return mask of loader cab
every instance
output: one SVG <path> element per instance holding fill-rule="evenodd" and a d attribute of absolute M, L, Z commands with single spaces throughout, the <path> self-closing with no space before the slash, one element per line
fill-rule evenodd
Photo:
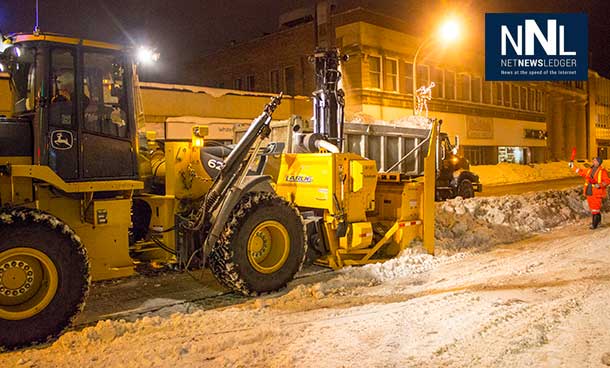
<path fill-rule="evenodd" d="M 11 93 L 13 98 L 11 121 L 26 125 L 28 133 L 18 138 L 29 145 L 33 164 L 47 165 L 65 181 L 73 182 L 121 179 L 136 179 L 138 175 L 136 135 L 133 82 L 134 72 L 128 53 L 116 45 L 47 34 L 31 35 L 20 34 L 11 37 L 12 43 L 3 53 L 2 63 L 10 76 Z"/>

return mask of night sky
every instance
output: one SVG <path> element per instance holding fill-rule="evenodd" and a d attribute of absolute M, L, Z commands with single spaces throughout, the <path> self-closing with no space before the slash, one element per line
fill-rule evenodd
<path fill-rule="evenodd" d="M 161 52 L 162 62 L 156 66 L 157 70 L 143 79 L 151 79 L 178 82 L 180 65 L 195 60 L 197 56 L 212 52 L 227 45 L 233 40 L 240 42 L 277 30 L 279 15 L 299 7 L 313 6 L 314 0 L 191 0 L 40 0 L 40 27 L 42 31 L 61 33 L 104 41 L 153 45 Z M 589 14 L 589 46 L 592 53 L 590 67 L 610 78 L 610 0 L 555 0 L 551 1 L 527 0 L 450 1 L 444 0 L 410 1 L 400 0 L 336 0 L 337 12 L 359 6 L 402 19 L 413 24 L 413 34 L 426 35 L 431 32 L 434 24 L 447 13 L 458 13 L 467 24 L 469 37 L 479 41 L 483 39 L 484 12 L 583 12 Z M 4 32 L 28 32 L 32 30 L 35 22 L 35 0 L 0 0 L 0 29 Z"/>

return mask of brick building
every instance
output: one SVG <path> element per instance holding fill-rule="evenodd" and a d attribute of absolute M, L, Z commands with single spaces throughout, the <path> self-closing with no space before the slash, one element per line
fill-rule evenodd
<path fill-rule="evenodd" d="M 604 78 L 594 71 L 589 71 L 589 115 L 591 124 L 590 135 L 590 139 L 591 143 L 589 149 L 590 156 L 599 156 L 605 159 L 609 159 L 610 141 L 610 79 Z"/>
<path fill-rule="evenodd" d="M 429 47 L 423 49 L 417 61 L 417 86 L 427 85 L 433 81 L 436 85 L 432 90 L 433 100 L 429 103 L 430 115 L 444 120 L 443 129 L 451 135 L 460 135 L 463 152 L 473 164 L 492 164 L 502 161 L 525 163 L 568 158 L 572 147 L 576 147 L 579 158 L 589 157 L 587 113 L 586 107 L 588 99 L 586 82 L 488 82 L 484 80 L 483 43 L 469 46 L 457 45 L 453 48 Z M 348 120 L 359 114 L 369 115 L 376 119 L 391 121 L 412 114 L 412 59 L 422 40 L 411 35 L 413 30 L 402 20 L 369 11 L 361 7 L 333 15 L 337 46 L 351 57 L 343 66 L 343 87 L 346 93 L 346 116 Z M 313 67 L 307 60 L 315 47 L 314 28 L 311 15 L 301 12 L 295 18 L 283 23 L 277 32 L 227 47 L 213 54 L 201 58 L 193 71 L 197 83 L 217 87 L 274 92 L 282 90 L 286 93 L 309 96 L 314 88 Z"/>

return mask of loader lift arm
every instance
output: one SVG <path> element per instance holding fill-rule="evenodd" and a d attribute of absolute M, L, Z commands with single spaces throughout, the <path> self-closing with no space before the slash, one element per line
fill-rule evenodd
<path fill-rule="evenodd" d="M 249 188 L 267 181 L 265 176 L 246 177 L 250 167 L 256 157 L 256 153 L 260 148 L 262 141 L 270 135 L 271 131 L 269 126 L 273 113 L 281 102 L 283 94 L 281 92 L 278 96 L 272 97 L 270 102 L 265 107 L 262 113 L 252 123 L 233 151 L 227 157 L 221 170 L 205 198 L 197 219 L 194 230 L 204 230 L 203 245 L 203 259 L 207 257 L 218 240 L 231 213 L 243 195 Z"/>
<path fill-rule="evenodd" d="M 224 162 L 224 165 L 209 191 L 206 200 L 206 211 L 211 212 L 217 209 L 222 202 L 222 198 L 233 185 L 247 174 L 251 161 L 255 156 L 255 154 L 264 139 L 268 138 L 271 132 L 269 125 L 271 121 L 272 114 L 281 102 L 283 94 L 281 92 L 278 96 L 272 97 L 270 102 L 265 107 L 263 113 L 254 120 L 245 134 L 240 140 L 233 151 L 229 155 Z M 253 146 L 255 146 L 254 154 L 250 154 L 250 159 L 246 160 Z"/>

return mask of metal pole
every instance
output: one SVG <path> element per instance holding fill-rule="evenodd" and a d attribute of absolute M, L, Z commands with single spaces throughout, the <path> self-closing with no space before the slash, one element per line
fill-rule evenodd
<path fill-rule="evenodd" d="M 416 66 L 417 58 L 424 45 L 426 45 L 431 38 L 431 36 L 429 36 L 421 43 L 417 49 L 413 59 L 412 66 L 412 95 L 413 111 L 413 115 L 415 115 L 416 103 L 416 95 L 417 83 L 416 79 L 417 77 L 417 73 L 416 75 L 417 70 Z"/>
<path fill-rule="evenodd" d="M 36 0 L 35 9 L 35 23 L 34 32 L 36 35 L 39 34 L 40 30 L 39 25 L 39 2 L 40 1 Z"/>

